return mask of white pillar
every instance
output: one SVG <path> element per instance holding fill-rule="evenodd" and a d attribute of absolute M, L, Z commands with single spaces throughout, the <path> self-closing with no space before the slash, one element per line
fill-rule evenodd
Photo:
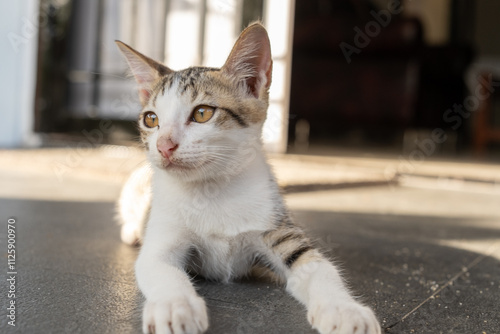
<path fill-rule="evenodd" d="M 34 106 L 36 79 L 36 61 L 38 38 L 38 22 L 39 0 L 23 0 L 21 1 L 0 1 L 0 37 L 0 49 L 2 62 L 0 80 L 0 148 L 9 148 L 33 145 Z"/>
<path fill-rule="evenodd" d="M 264 125 L 263 134 L 264 143 L 267 151 L 277 153 L 286 153 L 287 143 L 290 90 L 294 18 L 295 0 L 266 0 L 264 3 L 264 23 L 268 31 L 270 39 L 273 62 L 273 72 L 272 83 L 270 91 L 270 104 L 267 119 Z"/>

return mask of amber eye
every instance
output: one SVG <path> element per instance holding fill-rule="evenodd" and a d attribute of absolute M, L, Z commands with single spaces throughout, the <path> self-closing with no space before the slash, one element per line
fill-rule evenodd
<path fill-rule="evenodd" d="M 157 126 L 158 126 L 158 118 L 156 114 L 153 112 L 149 111 L 145 113 L 144 116 L 143 121 L 144 119 L 144 125 L 149 128 L 153 128 Z"/>
<path fill-rule="evenodd" d="M 210 120 L 213 116 L 215 109 L 215 108 L 208 106 L 198 106 L 194 109 L 193 113 L 192 120 L 198 123 L 204 123 Z"/>

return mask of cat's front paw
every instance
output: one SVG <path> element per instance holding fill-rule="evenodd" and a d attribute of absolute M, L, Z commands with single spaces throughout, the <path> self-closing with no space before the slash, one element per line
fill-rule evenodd
<path fill-rule="evenodd" d="M 308 319 L 312 326 L 321 334 L 381 334 L 381 328 L 376 317 L 371 309 L 358 303 L 352 301 L 344 302 L 332 302 L 320 303 L 312 307 L 308 313 Z"/>
<path fill-rule="evenodd" d="M 139 246 L 141 243 L 142 234 L 140 228 L 141 227 L 136 224 L 128 223 L 121 226 L 121 240 L 126 244 L 132 246 Z"/>
<path fill-rule="evenodd" d="M 191 296 L 179 296 L 154 302 L 146 301 L 143 314 L 143 331 L 145 334 L 149 333 L 160 334 L 199 334 L 205 332 L 208 327 L 208 317 L 205 303 L 203 299 L 195 294 Z"/>

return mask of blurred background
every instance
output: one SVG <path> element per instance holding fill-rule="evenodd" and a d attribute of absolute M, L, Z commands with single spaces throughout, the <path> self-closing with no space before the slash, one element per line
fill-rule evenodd
<path fill-rule="evenodd" d="M 500 1 L 486 0 L 24 0 L 0 2 L 0 213 L 18 220 L 20 270 L 18 331 L 25 333 L 139 333 L 142 299 L 134 284 L 133 264 L 137 251 L 121 243 L 119 227 L 113 219 L 115 204 L 125 179 L 146 159 L 135 126 L 140 107 L 134 81 L 113 40 L 118 39 L 176 70 L 195 65 L 222 66 L 242 28 L 258 18 L 265 24 L 270 35 L 274 65 L 269 110 L 262 138 L 290 211 L 328 254 L 339 260 L 354 292 L 375 310 L 387 333 L 427 333 L 430 327 L 436 333 L 498 333 L 500 289 L 500 53 Z M 209 299 L 212 333 L 311 333 L 302 307 L 278 290 L 264 285 L 252 290 L 234 284 L 227 289 L 207 283 L 198 290 Z M 7 249 L 7 229 L 0 230 L 0 249 Z M 0 317 L 6 316 L 8 300 L 1 298 Z M 8 333 L 8 324 L 0 321 L 0 333 Z M 5 271 L 0 271 L 0 282 L 6 282 Z"/>
<path fill-rule="evenodd" d="M 221 66 L 241 30 L 250 22 L 259 19 L 268 27 L 273 50 L 274 68 L 269 115 L 264 132 L 264 140 L 270 152 L 330 155 L 335 154 L 409 154 L 419 151 L 418 156 L 469 158 L 496 161 L 500 158 L 500 95 L 498 91 L 500 74 L 500 24 L 497 19 L 500 3 L 495 1 L 449 0 L 80 0 L 26 0 L 2 5 L 2 27 L 4 38 L 1 42 L 3 74 L 0 79 L 2 96 L 0 146 L 4 148 L 58 146 L 90 140 L 91 144 L 130 144 L 136 140 L 135 120 L 140 109 L 133 79 L 127 77 L 127 68 L 113 41 L 121 40 L 176 70 L 195 65 Z M 112 121 L 113 126 L 102 127 Z"/>

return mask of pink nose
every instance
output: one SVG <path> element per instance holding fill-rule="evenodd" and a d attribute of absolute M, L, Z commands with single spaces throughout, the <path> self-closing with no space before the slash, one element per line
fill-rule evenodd
<path fill-rule="evenodd" d="M 178 148 L 178 144 L 173 142 L 170 138 L 162 137 L 160 137 L 157 141 L 157 148 L 163 157 L 168 159 L 173 155 L 174 151 Z"/>

